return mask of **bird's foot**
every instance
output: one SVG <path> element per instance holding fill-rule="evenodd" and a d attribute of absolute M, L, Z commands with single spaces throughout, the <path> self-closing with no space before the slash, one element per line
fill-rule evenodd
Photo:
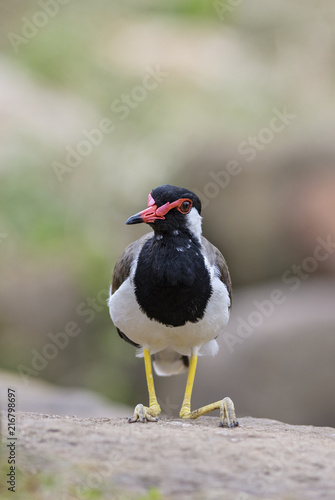
<path fill-rule="evenodd" d="M 180 418 L 191 419 L 195 419 L 206 414 L 215 410 L 220 410 L 220 427 L 236 427 L 239 425 L 236 417 L 234 405 L 232 401 L 229 397 L 225 397 L 223 400 L 210 404 L 193 411 L 190 411 L 190 406 L 188 401 L 183 405 L 180 414 Z"/>
<path fill-rule="evenodd" d="M 222 401 L 220 405 L 220 427 L 225 427 L 223 426 L 234 428 L 232 427 L 237 427 L 239 424 L 237 420 L 234 406 L 233 402 L 229 397 L 225 397 Z"/>
<path fill-rule="evenodd" d="M 154 422 L 158 421 L 158 415 L 160 414 L 161 410 L 158 404 L 153 406 L 147 407 L 142 404 L 138 404 L 135 408 L 133 416 L 127 420 L 129 423 L 133 423 L 138 421 L 144 423 L 150 421 L 150 422 Z"/>

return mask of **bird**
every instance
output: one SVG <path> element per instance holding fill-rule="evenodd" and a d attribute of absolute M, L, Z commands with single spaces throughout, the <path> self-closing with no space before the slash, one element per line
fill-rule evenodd
<path fill-rule="evenodd" d="M 232 284 L 228 266 L 221 252 L 202 235 L 201 200 L 195 193 L 186 188 L 166 184 L 155 188 L 148 195 L 147 208 L 128 218 L 126 225 L 146 223 L 152 230 L 126 247 L 116 264 L 113 273 L 108 302 L 110 315 L 120 337 L 137 348 L 137 355 L 144 358 L 145 369 L 150 405 L 137 404 L 129 422 L 157 422 L 161 409 L 156 396 L 152 366 L 158 376 L 168 376 L 188 371 L 185 393 L 179 416 L 185 419 L 195 419 L 216 409 L 220 409 L 220 427 L 238 427 L 233 401 L 228 397 L 191 411 L 191 399 L 197 363 L 199 355 L 208 354 L 215 355 L 218 351 L 217 337 L 221 334 L 228 322 L 232 300 Z"/>

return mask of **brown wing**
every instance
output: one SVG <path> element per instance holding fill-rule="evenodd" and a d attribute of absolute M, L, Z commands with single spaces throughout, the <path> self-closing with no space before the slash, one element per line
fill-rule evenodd
<path fill-rule="evenodd" d="M 153 236 L 153 233 L 149 233 L 127 246 L 126 248 L 120 257 L 115 266 L 112 279 L 111 290 L 112 295 L 116 291 L 128 277 L 130 273 L 131 267 L 133 261 L 141 250 L 146 241 Z"/>
<path fill-rule="evenodd" d="M 230 300 L 230 308 L 232 303 L 232 284 L 228 266 L 223 256 L 219 250 L 205 238 L 202 235 L 202 249 L 204 254 L 207 258 L 211 266 L 215 266 L 219 272 L 219 276 L 221 280 L 226 286 L 229 294 Z"/>

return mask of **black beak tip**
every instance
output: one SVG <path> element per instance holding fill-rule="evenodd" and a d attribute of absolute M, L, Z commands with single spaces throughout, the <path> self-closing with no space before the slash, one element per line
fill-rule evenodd
<path fill-rule="evenodd" d="M 129 225 L 135 224 L 142 223 L 144 222 L 142 218 L 139 214 L 135 214 L 127 219 L 126 224 Z"/>

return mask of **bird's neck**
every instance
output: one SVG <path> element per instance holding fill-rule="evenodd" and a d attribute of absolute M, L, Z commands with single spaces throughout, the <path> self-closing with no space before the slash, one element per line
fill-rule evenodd
<path fill-rule="evenodd" d="M 176 247 L 185 246 L 183 247 L 188 247 L 192 244 L 197 246 L 201 246 L 201 241 L 198 235 L 191 233 L 193 232 L 188 229 L 179 230 L 181 229 L 176 229 L 168 232 L 154 231 L 154 242 L 158 244 L 162 244 L 163 246 L 170 245 Z"/>

